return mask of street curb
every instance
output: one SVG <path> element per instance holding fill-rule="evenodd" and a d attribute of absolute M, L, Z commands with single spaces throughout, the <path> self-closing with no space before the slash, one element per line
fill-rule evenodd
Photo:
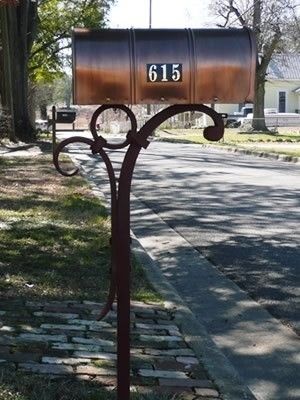
<path fill-rule="evenodd" d="M 164 303 L 166 308 L 172 310 L 175 316 L 176 323 L 179 325 L 182 334 L 185 340 L 193 350 L 197 358 L 201 361 L 208 373 L 210 378 L 215 383 L 221 394 L 223 400 L 257 400 L 253 394 L 243 381 L 236 370 L 227 358 L 217 347 L 211 338 L 203 325 L 199 323 L 194 314 L 179 295 L 173 285 L 169 283 L 160 270 L 159 264 L 150 257 L 131 229 L 131 236 L 132 240 L 131 249 L 141 264 L 145 273 L 147 278 L 154 288 L 163 298 L 168 299 Z M 95 183 L 92 177 L 87 174 L 82 166 L 73 159 L 73 163 L 78 167 L 84 177 L 88 182 L 94 194 L 105 202 L 107 207 L 107 197 L 106 190 L 101 190 Z M 103 188 L 108 184 L 104 183 Z"/>
<path fill-rule="evenodd" d="M 181 143 L 182 144 L 191 144 L 200 146 L 203 148 L 212 148 L 225 151 L 234 153 L 250 155 L 258 157 L 287 162 L 290 162 L 296 164 L 300 163 L 300 157 L 292 156 L 283 154 L 275 153 L 271 153 L 262 151 L 258 151 L 229 146 L 217 146 L 212 144 L 208 144 L 194 143 L 190 141 L 184 139 L 160 138 L 154 138 L 154 141 L 172 143 L 177 144 Z"/>
<path fill-rule="evenodd" d="M 298 157 L 281 154 L 265 152 L 239 148 L 237 148 L 229 146 L 220 147 L 220 146 L 209 145 L 203 144 L 202 147 L 207 148 L 211 147 L 220 149 L 228 152 L 232 152 L 240 154 L 252 155 L 258 157 L 265 158 L 287 162 L 290 162 L 296 164 L 300 163 L 300 158 Z"/>
<path fill-rule="evenodd" d="M 134 234 L 132 237 L 132 250 L 141 263 L 149 281 L 153 286 L 155 290 L 168 300 L 164 302 L 166 308 L 172 309 L 175 315 L 175 319 L 179 326 L 182 334 L 185 340 L 193 350 L 198 358 L 203 364 L 211 378 L 219 389 L 224 400 L 254 400 L 256 399 L 252 393 L 242 380 L 237 372 L 227 358 L 217 347 L 208 334 L 204 326 L 197 320 L 195 316 L 179 295 L 175 288 L 167 280 L 162 273 L 158 264 L 148 254 L 135 236 Z"/>

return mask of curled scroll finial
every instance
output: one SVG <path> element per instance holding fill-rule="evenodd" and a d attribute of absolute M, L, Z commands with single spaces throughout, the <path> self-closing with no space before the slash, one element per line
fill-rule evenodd
<path fill-rule="evenodd" d="M 102 147 L 110 149 L 120 149 L 125 147 L 130 144 L 130 139 L 127 134 L 126 138 L 123 142 L 119 143 L 108 143 L 103 137 L 98 135 L 97 128 L 97 120 L 100 115 L 105 111 L 111 109 L 124 111 L 131 123 L 131 127 L 128 133 L 133 134 L 137 133 L 137 123 L 136 118 L 131 109 L 124 105 L 117 105 L 107 104 L 101 106 L 97 108 L 93 114 L 90 125 L 90 129 L 94 139 L 96 141 L 100 139 L 102 143 Z"/>
<path fill-rule="evenodd" d="M 83 143 L 89 145 L 91 148 L 95 142 L 91 139 L 86 138 L 82 137 L 78 137 L 76 136 L 74 137 L 68 138 L 59 143 L 56 147 L 53 153 L 53 161 L 54 165 L 57 170 L 61 175 L 70 177 L 76 175 L 79 171 L 78 167 L 70 171 L 66 171 L 61 168 L 59 161 L 59 155 L 61 154 L 65 147 L 73 143 Z"/>

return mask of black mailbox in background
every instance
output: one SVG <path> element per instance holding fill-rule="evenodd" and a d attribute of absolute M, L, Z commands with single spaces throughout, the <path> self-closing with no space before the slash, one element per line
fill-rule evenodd
<path fill-rule="evenodd" d="M 76 110 L 70 109 L 57 109 L 56 112 L 56 123 L 72 123 L 75 121 L 76 117 Z"/>
<path fill-rule="evenodd" d="M 73 34 L 73 98 L 75 104 L 140 104 L 161 103 L 170 104 L 245 103 L 252 102 L 254 98 L 255 76 L 257 57 L 256 45 L 253 33 L 248 29 L 104 29 L 98 30 L 76 29 Z"/>

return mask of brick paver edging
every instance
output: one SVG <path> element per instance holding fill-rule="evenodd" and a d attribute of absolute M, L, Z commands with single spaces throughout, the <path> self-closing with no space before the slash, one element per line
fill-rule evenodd
<path fill-rule="evenodd" d="M 116 388 L 116 305 L 103 321 L 96 321 L 95 318 L 103 304 L 89 301 L 25 301 L 1 300 L 0 321 L 0 369 L 45 375 L 57 378 L 72 377 L 81 380 L 95 382 L 109 390 Z M 176 309 L 159 304 L 133 302 L 131 309 L 131 390 L 136 392 L 158 394 L 164 393 L 183 394 L 184 399 L 221 399 L 218 388 L 209 377 L 205 369 L 185 340 L 178 327 L 175 317 Z"/>

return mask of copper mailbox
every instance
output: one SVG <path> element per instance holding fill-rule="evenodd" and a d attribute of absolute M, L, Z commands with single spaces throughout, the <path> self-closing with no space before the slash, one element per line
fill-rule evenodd
<path fill-rule="evenodd" d="M 171 104 L 234 103 L 252 102 L 254 98 L 255 74 L 257 58 L 256 46 L 253 33 L 247 29 L 104 29 L 98 30 L 76 29 L 73 34 L 73 95 L 75 104 L 138 104 L 161 103 Z"/>

